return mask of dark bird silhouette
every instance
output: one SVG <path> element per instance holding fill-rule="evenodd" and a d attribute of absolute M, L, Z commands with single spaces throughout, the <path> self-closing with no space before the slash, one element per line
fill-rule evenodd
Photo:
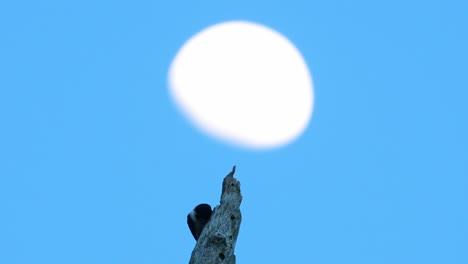
<path fill-rule="evenodd" d="M 206 204 L 198 204 L 187 216 L 187 222 L 191 232 L 197 242 L 205 226 L 209 221 L 212 214 L 212 210 L 210 205 Z"/>

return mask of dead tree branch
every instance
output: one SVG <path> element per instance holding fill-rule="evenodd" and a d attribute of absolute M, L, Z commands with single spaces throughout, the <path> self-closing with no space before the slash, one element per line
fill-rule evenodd
<path fill-rule="evenodd" d="M 242 199 L 240 188 L 240 182 L 233 177 L 235 172 L 236 167 L 234 166 L 231 172 L 223 179 L 222 191 L 220 205 L 216 206 L 209 222 L 205 227 L 192 253 L 189 264 L 235 264 L 236 261 L 234 251 L 241 223 L 241 215 L 240 206 Z"/>

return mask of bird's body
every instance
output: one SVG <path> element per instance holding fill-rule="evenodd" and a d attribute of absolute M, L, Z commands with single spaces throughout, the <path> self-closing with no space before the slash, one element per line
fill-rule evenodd
<path fill-rule="evenodd" d="M 196 241 L 197 240 L 198 240 L 205 226 L 209 221 L 212 214 L 212 210 L 210 205 L 206 204 L 198 204 L 187 216 L 187 222 L 191 232 Z"/>

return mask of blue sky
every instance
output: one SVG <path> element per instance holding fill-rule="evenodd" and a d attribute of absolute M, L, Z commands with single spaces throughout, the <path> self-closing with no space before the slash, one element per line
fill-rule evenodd
<path fill-rule="evenodd" d="M 468 126 L 467 117 L 468 5 L 465 1 L 160 1 L 3 1 L 0 5 L 0 263 L 187 263 L 195 243 L 186 225 L 186 214 L 198 203 L 218 204 L 222 179 L 236 163 L 244 197 L 242 206 L 243 220 L 236 250 L 238 263 L 468 263 Z M 238 19 L 253 21 L 273 28 L 288 37 L 301 51 L 313 76 L 315 89 L 314 113 L 308 128 L 301 137 L 286 147 L 268 151 L 250 151 L 223 144 L 195 130 L 173 105 L 167 89 L 167 71 L 173 57 L 182 44 L 196 32 L 215 23 Z"/>

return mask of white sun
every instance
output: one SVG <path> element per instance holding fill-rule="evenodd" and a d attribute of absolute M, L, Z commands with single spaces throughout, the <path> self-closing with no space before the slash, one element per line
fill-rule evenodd
<path fill-rule="evenodd" d="M 236 21 L 217 24 L 198 33 L 186 42 L 175 57 L 169 71 L 169 83 L 172 97 L 185 115 L 196 127 L 210 135 L 230 143 L 252 148 L 270 148 L 284 145 L 298 137 L 305 129 L 311 117 L 313 105 L 313 90 L 311 78 L 304 60 L 299 52 L 291 42 L 279 33 L 267 27 L 249 22 Z"/>

